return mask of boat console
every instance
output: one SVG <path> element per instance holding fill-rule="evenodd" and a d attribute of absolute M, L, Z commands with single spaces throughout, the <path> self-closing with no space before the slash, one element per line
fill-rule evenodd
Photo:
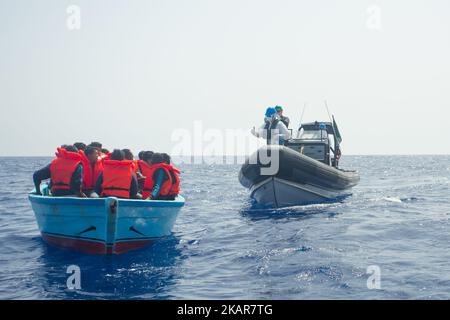
<path fill-rule="evenodd" d="M 338 159 L 334 151 L 336 147 L 333 149 L 331 143 L 339 149 L 339 145 L 335 137 L 333 127 L 331 123 L 324 122 L 315 122 L 302 124 L 298 130 L 296 137 L 287 140 L 284 145 L 293 150 L 328 165 L 335 167 L 337 167 Z M 334 137 L 333 142 L 330 138 L 330 135 Z"/>

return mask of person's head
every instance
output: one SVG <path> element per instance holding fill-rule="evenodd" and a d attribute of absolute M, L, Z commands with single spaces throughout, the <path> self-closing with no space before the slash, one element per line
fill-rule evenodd
<path fill-rule="evenodd" d="M 71 145 L 64 145 L 64 148 L 62 145 L 62 148 L 69 152 L 78 153 L 78 149 L 75 146 Z"/>
<path fill-rule="evenodd" d="M 162 153 L 163 161 L 165 163 L 170 165 L 171 161 L 171 159 L 170 155 L 166 153 Z"/>
<path fill-rule="evenodd" d="M 278 114 L 278 115 L 282 116 L 283 112 L 283 110 L 282 106 L 277 105 L 276 107 L 275 105 L 275 109 Z"/>
<path fill-rule="evenodd" d="M 124 154 L 125 159 L 128 160 L 134 160 L 134 156 L 130 149 L 122 149 L 122 151 Z"/>
<path fill-rule="evenodd" d="M 98 142 L 92 142 L 88 145 L 94 147 L 100 150 L 102 149 L 102 143 Z"/>
<path fill-rule="evenodd" d="M 143 154 L 143 159 L 141 159 L 149 164 L 151 164 L 152 158 L 154 154 L 154 152 L 150 151 L 145 151 Z"/>
<path fill-rule="evenodd" d="M 82 142 L 77 142 L 73 144 L 78 150 L 82 150 L 84 151 L 86 147 L 86 146 L 87 145 Z"/>
<path fill-rule="evenodd" d="M 99 151 L 104 154 L 109 154 L 109 150 L 105 148 L 103 148 Z"/>
<path fill-rule="evenodd" d="M 154 153 L 152 156 L 151 160 L 151 164 L 155 164 L 164 163 L 164 158 L 162 154 L 160 153 Z"/>
<path fill-rule="evenodd" d="M 277 114 L 277 113 L 275 109 L 276 108 L 270 107 L 269 106 L 266 110 L 265 115 L 265 121 L 271 121 L 275 114 L 276 116 Z"/>
<path fill-rule="evenodd" d="M 98 161 L 99 152 L 97 148 L 91 146 L 87 146 L 84 151 L 84 152 L 90 163 L 94 163 L 97 161 Z"/>
<path fill-rule="evenodd" d="M 140 151 L 138 154 L 138 159 L 140 160 L 144 160 L 144 155 L 145 151 Z"/>
<path fill-rule="evenodd" d="M 121 161 L 124 160 L 125 157 L 123 151 L 119 149 L 114 149 L 110 156 L 110 159 L 113 160 Z"/>

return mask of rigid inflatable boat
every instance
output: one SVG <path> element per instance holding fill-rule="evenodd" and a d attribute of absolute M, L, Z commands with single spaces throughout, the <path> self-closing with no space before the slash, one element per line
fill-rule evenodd
<path fill-rule="evenodd" d="M 349 189 L 356 185 L 360 179 L 357 171 L 344 170 L 338 167 L 340 152 L 339 146 L 341 139 L 336 123 L 333 118 L 333 122 L 319 122 L 307 123 L 300 126 L 296 137 L 285 141 L 283 145 L 266 145 L 247 158 L 239 173 L 239 180 L 242 185 L 250 190 L 251 197 L 260 204 L 268 206 L 280 207 L 324 202 L 337 199 L 350 193 Z"/>

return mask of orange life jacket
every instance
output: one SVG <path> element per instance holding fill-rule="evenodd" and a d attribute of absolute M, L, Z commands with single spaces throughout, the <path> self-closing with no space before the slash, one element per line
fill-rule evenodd
<path fill-rule="evenodd" d="M 173 195 L 175 196 L 179 194 L 180 190 L 180 174 L 181 172 L 176 168 L 170 165 L 169 171 L 172 173 L 172 186 L 170 190 L 169 191 L 169 195 Z"/>
<path fill-rule="evenodd" d="M 141 160 L 133 160 L 133 169 L 135 173 L 140 172 L 139 161 Z"/>
<path fill-rule="evenodd" d="M 71 178 L 75 170 L 82 160 L 81 155 L 77 153 L 67 151 L 61 148 L 57 148 L 57 152 L 55 154 L 57 158 L 53 160 L 50 166 L 51 178 L 52 188 L 51 186 L 52 193 L 56 190 L 70 190 L 70 184 Z"/>
<path fill-rule="evenodd" d="M 103 160 L 103 176 L 102 191 L 102 195 L 107 197 L 111 196 L 123 198 L 130 198 L 130 188 L 132 179 L 133 171 L 133 165 L 132 161 L 126 160 L 121 161 L 113 160 Z"/>
<path fill-rule="evenodd" d="M 136 160 L 136 164 L 138 168 L 138 171 L 145 176 L 143 173 L 143 171 L 142 167 L 145 165 L 149 166 L 148 165 L 148 164 L 142 160 Z"/>
<path fill-rule="evenodd" d="M 168 179 L 164 181 L 160 189 L 160 195 L 162 196 L 173 195 L 178 194 L 180 181 L 178 174 L 181 172 L 172 166 L 167 164 L 163 163 L 153 165 L 149 165 L 144 162 L 141 165 L 142 174 L 146 177 L 144 184 L 142 195 L 145 200 L 151 193 L 153 189 L 155 183 L 154 179 L 154 175 L 156 170 L 162 168 L 165 172 L 168 178 Z M 175 180 L 173 180 L 171 172 L 175 173 L 174 174 Z"/>
<path fill-rule="evenodd" d="M 89 160 L 85 154 L 81 149 L 79 152 L 80 156 L 81 154 L 83 166 L 83 171 L 82 188 L 85 190 L 93 190 L 95 187 L 96 182 L 98 178 L 98 177 L 103 170 L 103 160 L 97 160 L 93 168 Z"/>

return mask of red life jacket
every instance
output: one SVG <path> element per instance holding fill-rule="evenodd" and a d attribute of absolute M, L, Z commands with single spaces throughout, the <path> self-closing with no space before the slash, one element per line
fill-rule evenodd
<path fill-rule="evenodd" d="M 155 183 L 154 178 L 155 171 L 160 168 L 164 170 L 168 178 L 168 179 L 164 181 L 160 189 L 160 196 L 174 195 L 179 193 L 179 184 L 180 182 L 178 174 L 181 172 L 172 166 L 164 163 L 156 164 L 151 166 L 144 162 L 141 165 L 142 174 L 146 177 L 144 184 L 142 195 L 145 200 L 151 193 L 153 189 Z M 174 173 L 175 181 L 172 177 L 171 171 Z"/>
<path fill-rule="evenodd" d="M 126 160 L 121 161 L 113 160 L 103 160 L 103 176 L 102 191 L 102 195 L 107 197 L 111 196 L 123 198 L 130 198 L 130 188 L 132 179 L 133 171 L 133 165 L 132 161 Z"/>
<path fill-rule="evenodd" d="M 139 161 L 141 160 L 133 160 L 133 169 L 135 173 L 140 172 Z"/>
<path fill-rule="evenodd" d="M 170 166 L 169 170 L 172 175 L 172 186 L 170 190 L 169 191 L 169 195 L 173 195 L 175 196 L 179 194 L 180 190 L 180 170 L 170 165 Z"/>
<path fill-rule="evenodd" d="M 55 154 L 57 158 L 53 160 L 50 166 L 51 178 L 52 188 L 51 186 L 52 193 L 56 190 L 70 190 L 70 184 L 71 178 L 75 170 L 82 160 L 81 155 L 77 153 L 67 151 L 61 148 L 57 148 L 57 152 Z"/>
<path fill-rule="evenodd" d="M 95 188 L 95 184 L 101 172 L 103 172 L 103 161 L 101 160 L 97 160 L 93 168 L 89 160 L 82 150 L 80 150 L 79 153 L 81 155 L 82 159 L 83 169 L 83 173 L 82 188 L 85 190 L 92 190 Z"/>
<path fill-rule="evenodd" d="M 142 167 L 145 165 L 149 166 L 148 165 L 148 164 L 142 160 L 136 160 L 136 164 L 139 172 L 145 176 L 143 173 L 143 171 Z"/>

